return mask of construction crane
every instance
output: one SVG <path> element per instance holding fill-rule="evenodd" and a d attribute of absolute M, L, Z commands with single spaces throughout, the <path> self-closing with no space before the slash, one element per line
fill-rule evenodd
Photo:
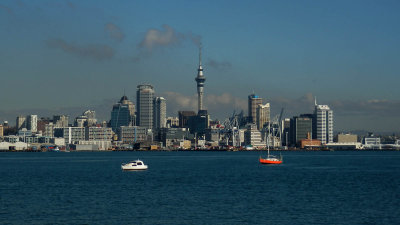
<path fill-rule="evenodd" d="M 282 144 L 281 137 L 282 139 L 282 122 L 281 122 L 284 109 L 285 108 L 282 108 L 279 115 L 274 116 L 274 118 L 272 119 L 268 128 L 268 146 L 271 140 L 270 140 L 272 137 L 272 146 L 276 147 L 275 146 L 275 141 L 278 137 L 279 139 L 279 144 L 277 145 L 281 146 Z"/>
<path fill-rule="evenodd" d="M 239 134 L 238 130 L 240 125 L 239 122 L 241 118 L 242 114 L 236 114 L 236 112 L 234 111 L 231 117 L 228 118 L 224 120 L 223 124 L 224 128 L 221 131 L 222 135 L 223 135 L 225 142 L 226 145 L 229 145 L 229 140 L 232 140 L 232 146 L 240 146 L 240 141 Z"/>

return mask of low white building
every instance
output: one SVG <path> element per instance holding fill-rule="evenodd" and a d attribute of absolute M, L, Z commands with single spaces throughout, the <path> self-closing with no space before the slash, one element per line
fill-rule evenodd
<path fill-rule="evenodd" d="M 255 148 L 262 148 L 266 147 L 266 142 L 265 144 L 262 140 L 261 132 L 258 130 L 256 125 L 254 124 L 250 124 L 252 125 L 248 125 L 247 129 L 244 133 L 244 141 L 246 146 L 251 146 Z"/>
<path fill-rule="evenodd" d="M 359 142 L 349 142 L 345 143 L 344 142 L 340 143 L 329 143 L 325 144 L 325 146 L 331 149 L 338 150 L 360 150 L 364 148 L 364 146 Z"/>
<path fill-rule="evenodd" d="M 78 143 L 76 146 L 77 149 L 76 150 L 106 150 L 111 149 L 112 145 L 111 141 L 103 141 L 99 140 L 95 141 L 96 140 L 93 140 L 89 141 L 78 141 Z M 90 149 L 87 148 L 87 146 L 91 146 Z"/>
<path fill-rule="evenodd" d="M 23 142 L 17 142 L 13 143 L 7 142 L 0 142 L 0 150 L 24 150 L 28 149 L 28 144 Z"/>

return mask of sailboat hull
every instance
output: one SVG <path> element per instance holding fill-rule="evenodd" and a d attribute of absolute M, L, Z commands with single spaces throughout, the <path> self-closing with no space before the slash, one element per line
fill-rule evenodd
<path fill-rule="evenodd" d="M 282 162 L 282 160 L 279 160 L 275 158 L 265 158 L 265 159 L 260 157 L 259 160 L 260 163 L 263 164 L 281 164 Z"/>

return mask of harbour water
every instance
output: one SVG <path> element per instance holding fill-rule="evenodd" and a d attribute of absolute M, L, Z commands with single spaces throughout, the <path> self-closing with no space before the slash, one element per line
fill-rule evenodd
<path fill-rule="evenodd" d="M 284 163 L 280 165 L 262 165 L 258 163 L 259 152 L 86 152 L 0 153 L 0 224 L 400 224 L 400 151 L 366 151 L 306 152 L 296 151 L 283 153 Z M 121 170 L 121 163 L 140 158 L 150 167 L 147 171 L 126 172 Z"/>

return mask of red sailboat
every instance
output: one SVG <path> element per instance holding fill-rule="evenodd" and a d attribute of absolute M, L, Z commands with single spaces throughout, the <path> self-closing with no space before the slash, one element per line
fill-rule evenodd
<path fill-rule="evenodd" d="M 279 158 L 273 155 L 270 155 L 269 152 L 269 147 L 268 149 L 268 154 L 266 158 L 263 158 L 261 155 L 259 158 L 259 162 L 262 164 L 281 164 L 283 161 L 282 155 L 281 154 Z"/>

